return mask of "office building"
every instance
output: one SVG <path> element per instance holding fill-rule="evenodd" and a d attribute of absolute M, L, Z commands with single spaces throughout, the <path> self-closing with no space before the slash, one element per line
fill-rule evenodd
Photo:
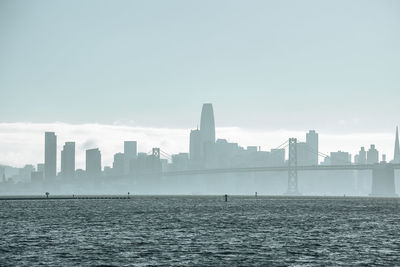
<path fill-rule="evenodd" d="M 371 144 L 370 148 L 367 153 L 367 163 L 370 164 L 374 164 L 379 162 L 379 153 L 377 149 L 376 149 L 374 144 Z"/>
<path fill-rule="evenodd" d="M 361 148 L 358 155 L 357 160 L 355 163 L 360 164 L 366 164 L 367 162 L 367 153 L 364 147 L 361 147 Z"/>
<path fill-rule="evenodd" d="M 201 161 L 202 155 L 202 143 L 201 139 L 200 130 L 196 129 L 197 130 L 191 130 L 190 135 L 190 145 L 189 149 L 190 159 L 192 161 L 197 161 L 195 162 Z"/>
<path fill-rule="evenodd" d="M 203 144 L 206 143 L 214 144 L 215 142 L 215 125 L 213 107 L 211 103 L 205 103 L 207 104 L 203 104 L 201 115 L 200 126 L 200 132 Z"/>
<path fill-rule="evenodd" d="M 56 175 L 57 157 L 57 137 L 54 132 L 45 132 L 45 155 L 44 176 L 46 180 L 55 179 Z"/>
<path fill-rule="evenodd" d="M 308 143 L 302 142 L 298 142 L 296 147 L 297 153 L 297 165 L 300 166 L 307 166 L 311 165 L 310 162 L 310 149 L 307 144 Z"/>
<path fill-rule="evenodd" d="M 318 132 L 317 134 L 315 130 L 310 130 L 306 135 L 306 143 L 309 149 L 309 153 L 308 160 L 309 165 L 318 165 L 318 153 L 319 149 L 318 144 Z"/>
<path fill-rule="evenodd" d="M 330 165 L 347 165 L 351 164 L 351 154 L 347 153 L 349 152 L 337 151 L 339 152 L 332 152 L 330 153 L 329 162 Z"/>
<path fill-rule="evenodd" d="M 175 154 L 171 156 L 172 160 L 171 169 L 174 170 L 184 170 L 188 169 L 189 163 L 189 154 L 187 153 L 178 153 L 180 154 Z"/>
<path fill-rule="evenodd" d="M 123 153 L 117 153 L 114 155 L 113 168 L 113 174 L 116 175 L 123 175 L 124 173 L 125 159 L 125 154 Z"/>
<path fill-rule="evenodd" d="M 94 148 L 96 149 L 92 149 L 86 150 L 86 172 L 87 176 L 92 177 L 99 176 L 101 173 L 101 154 L 98 148 Z"/>
<path fill-rule="evenodd" d="M 137 157 L 137 141 L 124 141 L 124 160 L 123 173 L 125 174 L 129 174 L 131 170 L 132 161 L 136 159 Z"/>
<path fill-rule="evenodd" d="M 18 178 L 14 181 L 19 182 L 29 182 L 31 179 L 31 173 L 35 171 L 35 169 L 33 165 L 25 165 L 23 168 L 19 168 L 18 171 Z"/>
<path fill-rule="evenodd" d="M 281 166 L 285 165 L 285 149 L 271 149 L 270 153 L 269 162 L 268 166 Z"/>
<path fill-rule="evenodd" d="M 41 171 L 34 171 L 30 173 L 32 174 L 31 175 L 30 179 L 31 183 L 35 184 L 40 183 L 43 181 L 43 172 Z"/>
<path fill-rule="evenodd" d="M 61 174 L 63 178 L 73 178 L 75 173 L 75 142 L 66 142 L 63 147 L 63 149 L 61 152 Z"/>

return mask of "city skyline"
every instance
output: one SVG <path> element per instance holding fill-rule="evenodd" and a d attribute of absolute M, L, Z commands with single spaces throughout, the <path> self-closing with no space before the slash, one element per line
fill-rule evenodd
<path fill-rule="evenodd" d="M 43 133 L 52 127 L 60 141 L 57 145 L 57 172 L 61 171 L 61 157 L 60 153 L 65 142 L 73 140 L 76 144 L 76 168 L 84 169 L 85 163 L 83 154 L 86 149 L 99 147 L 105 154 L 102 162 L 103 166 L 112 166 L 113 155 L 118 152 L 123 152 L 123 139 L 132 139 L 143 140 L 138 143 L 138 152 L 148 152 L 153 147 L 164 147 L 170 153 L 189 152 L 189 137 L 191 129 L 182 129 L 150 128 L 119 125 L 107 125 L 95 124 L 77 125 L 61 123 L 58 127 L 51 124 L 41 124 L 34 132 L 33 137 L 29 138 L 25 126 L 18 124 L 8 124 L 5 130 L 1 131 L 4 124 L 0 123 L 0 143 L 3 150 L 0 161 L 0 165 L 6 165 L 18 167 L 23 167 L 26 163 L 35 165 L 43 160 L 37 160 L 39 154 L 44 156 L 43 145 Z M 354 156 L 361 146 L 368 148 L 370 144 L 375 144 L 383 154 L 387 154 L 388 159 L 392 158 L 395 133 L 388 133 L 347 135 L 324 134 L 315 129 L 320 135 L 320 148 L 325 153 L 341 150 L 346 151 Z M 236 142 L 245 147 L 250 146 L 261 146 L 262 150 L 267 150 L 271 149 L 286 137 L 295 136 L 301 141 L 306 141 L 305 131 L 290 131 L 278 130 L 274 132 L 266 132 L 235 127 L 224 128 L 216 127 L 216 138 L 225 138 L 230 142 Z M 99 136 L 107 136 L 107 140 L 102 140 Z M 17 134 L 13 137 L 12 128 Z M 95 128 L 96 135 L 92 133 Z"/>
<path fill-rule="evenodd" d="M 43 162 L 31 163 L 27 163 L 23 164 L 44 164 L 44 176 L 50 177 L 54 178 L 59 171 L 61 176 L 68 172 L 70 176 L 74 172 L 76 163 L 75 160 L 75 142 L 66 141 L 61 152 L 57 149 L 62 145 L 57 143 L 57 135 L 53 132 L 45 131 L 45 156 Z M 206 158 L 207 147 L 214 144 L 216 140 L 227 140 L 222 136 L 215 136 L 215 128 L 213 105 L 210 103 L 203 104 L 200 119 L 200 128 L 190 130 L 188 135 L 189 141 L 188 149 L 182 151 L 178 151 L 177 155 L 181 153 L 189 153 L 188 160 L 197 161 Z M 102 166 L 106 168 L 114 167 L 119 164 L 122 166 L 121 174 L 126 174 L 128 173 L 126 160 L 131 160 L 136 158 L 138 152 L 143 153 L 142 151 L 138 151 L 138 140 L 134 141 L 129 141 L 123 140 L 123 150 L 118 152 L 113 153 L 113 162 L 110 164 L 104 164 L 101 159 L 101 147 L 96 147 L 96 143 L 90 144 L 84 149 L 86 154 L 85 164 L 86 168 L 79 167 L 75 169 L 88 169 L 88 161 L 88 153 L 98 153 L 97 160 L 99 165 L 98 170 L 103 171 Z M 299 165 L 314 165 L 319 163 L 326 164 L 326 159 L 319 158 L 316 153 L 308 155 L 308 150 L 320 152 L 319 147 L 319 133 L 314 130 L 310 130 L 303 139 L 298 137 L 299 141 L 297 145 L 300 151 L 304 151 L 299 154 Z M 366 163 L 380 162 L 385 157 L 389 162 L 393 160 L 394 163 L 398 163 L 400 157 L 398 135 L 398 127 L 396 127 L 394 146 L 394 156 L 384 154 L 386 153 L 377 154 L 375 159 L 371 162 L 363 161 Z M 344 158 L 348 157 L 350 162 L 357 163 L 363 162 L 359 157 L 358 152 L 353 154 L 343 149 L 340 149 L 329 153 L 343 154 Z M 361 150 L 371 148 L 375 149 L 375 144 L 365 145 L 361 146 Z M 246 148 L 253 147 L 258 151 L 264 150 L 258 144 L 254 144 Z M 127 155 L 123 162 L 118 163 L 118 156 L 123 156 Z M 346 157 L 343 153 L 345 152 L 349 154 Z M 60 152 L 59 161 L 57 155 Z M 167 158 L 170 162 L 172 158 Z M 304 138 L 305 143 L 301 142 Z"/>
<path fill-rule="evenodd" d="M 398 233 L 400 229 L 400 143 L 399 136 L 400 116 L 400 0 L 217 0 L 188 1 L 184 0 L 151 1 L 147 0 L 0 0 L 0 179 L 1 249 L 0 266 L 22 265 L 71 266 L 276 266 L 366 266 L 399 264 Z"/>
<path fill-rule="evenodd" d="M 148 151 L 153 147 L 163 147 L 171 153 L 189 150 L 189 141 L 184 136 L 198 125 L 198 107 L 203 103 L 214 103 L 216 115 L 216 135 L 245 146 L 259 145 L 264 149 L 270 149 L 284 137 L 299 136 L 310 129 L 315 129 L 322 137 L 320 147 L 325 153 L 342 149 L 354 155 L 360 147 L 373 143 L 388 156 L 392 154 L 393 130 L 400 122 L 397 116 L 400 87 L 397 71 L 400 60 L 399 1 L 322 1 L 310 0 L 303 2 L 254 1 L 250 4 L 237 1 L 190 3 L 177 0 L 155 5 L 149 2 L 120 1 L 116 3 L 71 0 L 68 4 L 42 0 L 36 3 L 26 3 L 19 1 L 2 1 L 0 8 L 0 36 L 4 37 L 0 51 L 0 88 L 2 99 L 0 118 L 0 164 L 22 167 L 23 162 L 39 162 L 38 157 L 43 157 L 41 132 L 49 131 L 58 133 L 59 143 L 71 140 L 76 142 L 76 164 L 79 169 L 84 167 L 84 150 L 89 146 L 100 147 L 103 152 L 102 164 L 108 166 L 112 164 L 114 152 L 123 151 L 122 140 L 141 139 L 137 150 Z M 57 166 L 61 166 L 60 154 L 57 159 Z M 109 142 L 99 139 L 105 135 Z"/>

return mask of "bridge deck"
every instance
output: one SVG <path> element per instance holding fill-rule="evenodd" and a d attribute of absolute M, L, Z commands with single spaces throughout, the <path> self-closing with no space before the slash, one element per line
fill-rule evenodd
<path fill-rule="evenodd" d="M 161 175 L 164 176 L 192 175 L 208 174 L 231 173 L 261 172 L 277 172 L 286 171 L 290 170 L 288 166 L 279 166 L 275 167 L 253 167 L 231 168 L 224 168 L 206 169 L 190 170 L 176 171 L 162 172 Z M 328 171 L 337 170 L 335 171 L 344 170 L 371 170 L 379 166 L 383 166 L 380 164 L 374 164 L 352 165 L 324 165 L 302 166 L 297 166 L 297 171 Z M 400 169 L 400 164 L 386 164 L 386 166 L 391 167 L 395 169 Z"/>

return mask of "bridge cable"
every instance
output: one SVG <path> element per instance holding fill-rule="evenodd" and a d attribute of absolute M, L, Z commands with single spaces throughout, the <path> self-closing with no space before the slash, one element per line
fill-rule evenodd
<path fill-rule="evenodd" d="M 308 145 L 305 142 L 305 148 L 310 152 L 324 158 L 330 158 L 330 156 L 321 152 L 317 151 L 317 152 Z M 351 164 L 351 159 L 350 162 L 348 161 L 341 160 L 335 159 L 335 161 L 340 162 L 347 165 L 347 164 Z"/>

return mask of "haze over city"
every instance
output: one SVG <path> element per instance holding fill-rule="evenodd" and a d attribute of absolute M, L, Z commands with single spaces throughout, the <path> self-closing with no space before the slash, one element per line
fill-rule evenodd
<path fill-rule="evenodd" d="M 164 142 L 171 153 L 188 150 L 188 140 L 180 138 L 198 123 L 198 110 L 202 103 L 213 102 L 216 110 L 217 135 L 244 146 L 257 145 L 270 149 L 281 135 L 295 136 L 310 129 L 315 129 L 326 137 L 321 142 L 321 149 L 326 152 L 342 149 L 355 155 L 361 145 L 375 143 L 384 154 L 392 154 L 393 131 L 400 122 L 397 116 L 400 87 L 397 75 L 400 60 L 399 1 L 341 1 L 323 4 L 318 1 L 295 2 L 290 4 L 270 1 L 253 1 L 249 3 L 238 1 L 203 1 L 199 4 L 173 0 L 164 3 L 120 1 L 116 4 L 105 1 L 70 1 L 64 4 L 41 0 L 39 4 L 21 1 L 1 1 L 0 12 L 1 59 L 0 68 L 0 86 L 2 101 L 0 116 L 0 163 L 21 167 L 26 163 L 38 163 L 37 155 L 43 158 L 41 131 L 58 131 L 60 140 L 74 138 L 83 148 L 87 142 L 95 142 L 110 155 L 122 148 L 116 144 L 121 137 L 140 139 L 139 149 L 147 150 Z M 112 155 L 104 158 L 106 166 L 112 162 Z M 109 136 L 107 142 L 99 140 L 98 136 Z M 83 160 L 78 157 L 78 166 L 83 167 Z M 72 136 L 79 127 L 79 135 Z M 169 136 L 161 141 L 159 136 Z"/>
<path fill-rule="evenodd" d="M 395 266 L 399 264 L 400 201 L 400 116 L 400 0 L 220 0 L 216 1 L 156 0 L 0 0 L 0 266 L 362 266 Z"/>
<path fill-rule="evenodd" d="M 397 1 L 341 1 L 321 4 L 318 0 L 287 4 L 273 1 L 230 1 L 193 3 L 174 1 L 164 3 L 119 1 L 115 4 L 106 1 L 57 3 L 50 1 L 31 3 L 20 1 L 2 1 L 0 11 L 0 31 L 2 38 L 0 72 L 0 85 L 3 99 L 0 116 L 0 164 L 22 169 L 44 163 L 45 154 L 43 132 L 54 132 L 57 136 L 55 164 L 56 172 L 62 174 L 62 159 L 60 155 L 65 142 L 74 142 L 74 168 L 84 170 L 87 166 L 86 150 L 97 147 L 101 153 L 101 168 L 111 168 L 115 163 L 115 154 L 123 153 L 125 140 L 136 140 L 138 153 L 148 153 L 154 148 L 159 148 L 166 153 L 160 157 L 173 167 L 172 156 L 186 153 L 190 162 L 190 132 L 200 126 L 199 110 L 203 103 L 213 103 L 215 112 L 215 143 L 218 139 L 235 144 L 246 152 L 248 147 L 256 147 L 260 154 L 273 149 L 284 141 L 295 136 L 300 143 L 306 141 L 306 132 L 314 129 L 318 135 L 318 153 L 346 152 L 354 165 L 361 146 L 368 150 L 373 144 L 380 153 L 377 162 L 393 160 L 396 125 L 400 124 L 397 115 L 400 86 L 396 71 L 400 61 L 400 21 L 398 13 L 400 6 Z M 11 182 L 26 181 L 16 174 L 17 170 L 7 167 L 4 172 Z M 320 156 L 314 164 L 324 164 L 324 158 Z M 180 169 L 195 169 L 191 164 Z M 246 165 L 229 163 L 231 167 Z M 289 160 L 287 150 L 283 160 Z M 209 165 L 218 168 L 224 165 Z M 358 12 L 362 3 L 362 12 Z"/>

